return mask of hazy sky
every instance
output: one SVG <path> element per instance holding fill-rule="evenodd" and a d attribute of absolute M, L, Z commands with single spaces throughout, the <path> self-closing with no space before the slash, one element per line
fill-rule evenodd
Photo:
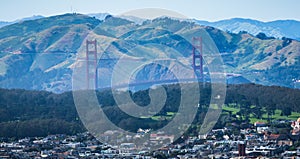
<path fill-rule="evenodd" d="M 182 14 L 188 17 L 203 20 L 213 21 L 238 17 L 255 19 L 265 21 L 269 21 L 281 19 L 291 19 L 300 20 L 300 0 L 1 0 L 0 4 L 0 21 L 10 21 L 34 15 L 40 15 L 47 16 L 61 14 L 71 12 L 71 11 L 79 13 L 100 13 L 107 12 L 113 14 L 120 14 L 134 9 L 149 8 L 159 8 L 171 10 Z"/>

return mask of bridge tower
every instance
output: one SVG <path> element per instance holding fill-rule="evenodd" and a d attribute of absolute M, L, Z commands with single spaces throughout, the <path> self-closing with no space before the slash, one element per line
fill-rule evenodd
<path fill-rule="evenodd" d="M 97 65 L 97 41 L 95 40 L 86 40 L 86 88 L 87 90 L 92 89 L 97 89 L 98 87 L 97 78 L 98 80 Z"/>
<path fill-rule="evenodd" d="M 199 79 L 203 80 L 204 77 L 203 72 L 203 64 L 202 47 L 202 38 L 200 37 L 193 37 L 192 41 L 193 49 L 192 56 L 193 54 L 193 67 L 195 74 Z"/>

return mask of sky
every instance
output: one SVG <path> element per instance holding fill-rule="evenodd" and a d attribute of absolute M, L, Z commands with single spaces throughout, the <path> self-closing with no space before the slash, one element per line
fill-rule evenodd
<path fill-rule="evenodd" d="M 38 15 L 49 16 L 73 12 L 86 14 L 89 13 L 109 13 L 114 15 L 118 15 L 135 9 L 152 8 L 157 8 L 169 10 L 179 13 L 187 17 L 201 20 L 214 21 L 233 18 L 249 18 L 263 21 L 284 20 L 289 19 L 300 20 L 300 13 L 299 9 L 300 5 L 300 0 L 1 0 L 0 4 L 0 21 L 12 21 L 26 17 L 30 17 L 34 15 Z"/>

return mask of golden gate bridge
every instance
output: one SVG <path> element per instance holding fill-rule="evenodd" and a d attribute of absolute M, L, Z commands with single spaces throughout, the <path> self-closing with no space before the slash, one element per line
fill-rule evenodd
<path fill-rule="evenodd" d="M 98 81 L 99 77 L 97 69 L 98 69 L 98 64 L 104 61 L 117 61 L 121 58 L 99 58 L 98 60 L 97 53 L 97 40 L 86 40 L 86 46 L 85 57 L 78 59 L 84 61 L 86 67 L 85 70 L 85 89 L 98 89 L 99 87 Z M 192 37 L 192 64 L 191 66 L 194 72 L 194 78 L 181 78 L 180 81 L 185 82 L 204 82 L 204 71 L 203 73 L 204 65 L 203 55 L 202 48 L 203 50 L 202 41 L 202 37 Z M 174 83 L 178 83 L 179 79 L 161 79 L 159 80 L 134 81 L 133 83 L 125 84 L 119 84 L 113 87 L 116 88 L 123 88 L 127 86 L 132 87 L 141 85 L 160 84 Z M 135 59 L 133 58 L 127 58 L 121 60 L 133 61 L 131 62 L 142 61 L 146 59 L 140 58 Z M 12 54 L 19 55 L 25 55 L 38 54 L 36 53 L 12 52 L 11 52 Z M 52 53 L 54 52 L 43 52 L 43 54 L 66 54 L 66 52 Z M 226 73 L 226 76 L 235 76 L 235 74 L 230 74 Z M 219 55 L 228 55 L 231 53 L 222 53 Z M 174 59 L 159 59 L 162 60 L 176 60 Z M 214 56 L 213 54 L 208 56 Z M 10 53 L 9 51 L 5 53 Z M 209 73 L 212 74 L 214 73 Z"/>
<path fill-rule="evenodd" d="M 85 57 L 86 65 L 86 89 L 98 89 L 98 62 L 105 61 L 117 61 L 120 59 L 118 58 L 102 58 L 98 59 L 97 56 L 97 40 L 86 40 L 86 53 Z M 180 79 L 181 82 L 196 82 L 203 81 L 204 76 L 203 71 L 202 41 L 202 37 L 193 37 L 192 42 L 193 49 L 192 50 L 192 58 L 193 56 L 192 66 L 194 73 L 194 78 L 186 78 Z M 177 79 L 163 79 L 159 80 L 136 81 L 134 83 L 124 84 L 119 84 L 116 86 L 112 86 L 115 88 L 123 88 L 127 86 L 132 87 L 142 85 L 158 84 L 177 83 L 179 80 Z M 126 60 L 134 62 L 135 61 L 139 61 L 144 59 L 133 59 L 127 58 L 129 59 L 124 59 Z"/>

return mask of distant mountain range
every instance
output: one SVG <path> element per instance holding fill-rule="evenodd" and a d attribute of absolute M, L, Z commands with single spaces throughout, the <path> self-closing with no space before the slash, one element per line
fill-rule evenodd
<path fill-rule="evenodd" d="M 179 61 L 181 65 L 191 70 L 192 60 L 192 43 L 181 37 L 186 36 L 191 37 L 201 30 L 205 30 L 210 36 L 215 43 L 225 64 L 225 68 L 226 72 L 239 75 L 236 79 L 228 79 L 228 82 L 235 83 L 241 83 L 250 82 L 267 85 L 276 85 L 288 87 L 295 87 L 295 81 L 300 80 L 300 42 L 289 38 L 277 39 L 264 36 L 255 36 L 244 32 L 234 33 L 228 32 L 209 26 L 202 26 L 196 22 L 181 21 L 165 17 L 152 20 L 147 20 L 140 24 L 128 20 L 128 18 L 116 17 L 108 15 L 93 15 L 89 16 L 78 14 L 67 14 L 19 22 L 0 28 L 0 87 L 7 88 L 17 88 L 43 90 L 58 92 L 68 91 L 72 89 L 72 72 L 76 62 L 76 57 L 85 39 L 88 35 L 98 40 L 98 50 L 103 52 L 102 58 L 117 58 L 123 56 L 133 61 L 137 59 L 157 59 L 155 58 L 166 59 L 169 61 L 176 60 L 180 57 L 184 57 L 187 60 Z M 138 80 L 150 79 L 154 80 L 173 77 L 174 76 L 163 67 L 156 65 L 145 65 L 137 76 Z M 100 84 L 105 84 L 109 82 L 111 73 L 116 63 L 103 62 L 101 68 L 102 72 L 100 72 L 103 78 Z M 214 58 L 205 59 L 206 63 L 214 63 Z M 172 61 L 166 64 L 172 66 Z M 103 50 L 106 46 L 107 50 Z"/>
<path fill-rule="evenodd" d="M 30 20 L 34 20 L 42 18 L 44 18 L 44 16 L 39 15 L 35 15 L 33 16 L 24 18 L 9 22 L 5 21 L 0 21 L 0 29 L 2 27 L 16 23 L 25 21 Z"/>
<path fill-rule="evenodd" d="M 279 38 L 285 37 L 300 40 L 300 23 L 299 21 L 291 20 L 279 20 L 268 22 L 264 22 L 250 19 L 234 18 L 232 19 L 224 20 L 213 22 L 203 21 L 199 20 L 195 20 L 198 24 L 207 26 L 211 26 L 220 29 L 224 31 L 228 31 L 234 33 L 238 33 L 242 31 L 245 31 L 253 35 L 257 35 L 259 33 L 264 33 L 268 36 Z"/>
<path fill-rule="evenodd" d="M 207 26 L 211 26 L 222 30 L 234 33 L 238 33 L 244 31 L 245 31 L 253 35 L 256 35 L 260 33 L 265 33 L 268 37 L 283 38 L 281 37 L 291 38 L 300 41 L 300 21 L 292 20 L 280 20 L 265 22 L 260 21 L 251 19 L 239 18 L 231 18 L 233 19 L 228 19 L 217 21 L 212 22 L 201 20 L 196 19 L 192 20 L 201 25 Z M 43 18 L 45 17 L 40 15 L 34 15 L 36 16 L 28 17 L 24 18 L 10 22 L 0 21 L 0 28 L 4 26 L 28 20 L 33 20 Z M 116 17 L 118 17 L 140 24 L 141 24 L 148 19 L 144 19 L 132 16 L 123 16 L 121 15 Z M 99 20 L 103 20 L 110 13 L 92 13 L 86 15 L 97 18 Z M 190 22 L 191 20 L 186 19 Z"/>

